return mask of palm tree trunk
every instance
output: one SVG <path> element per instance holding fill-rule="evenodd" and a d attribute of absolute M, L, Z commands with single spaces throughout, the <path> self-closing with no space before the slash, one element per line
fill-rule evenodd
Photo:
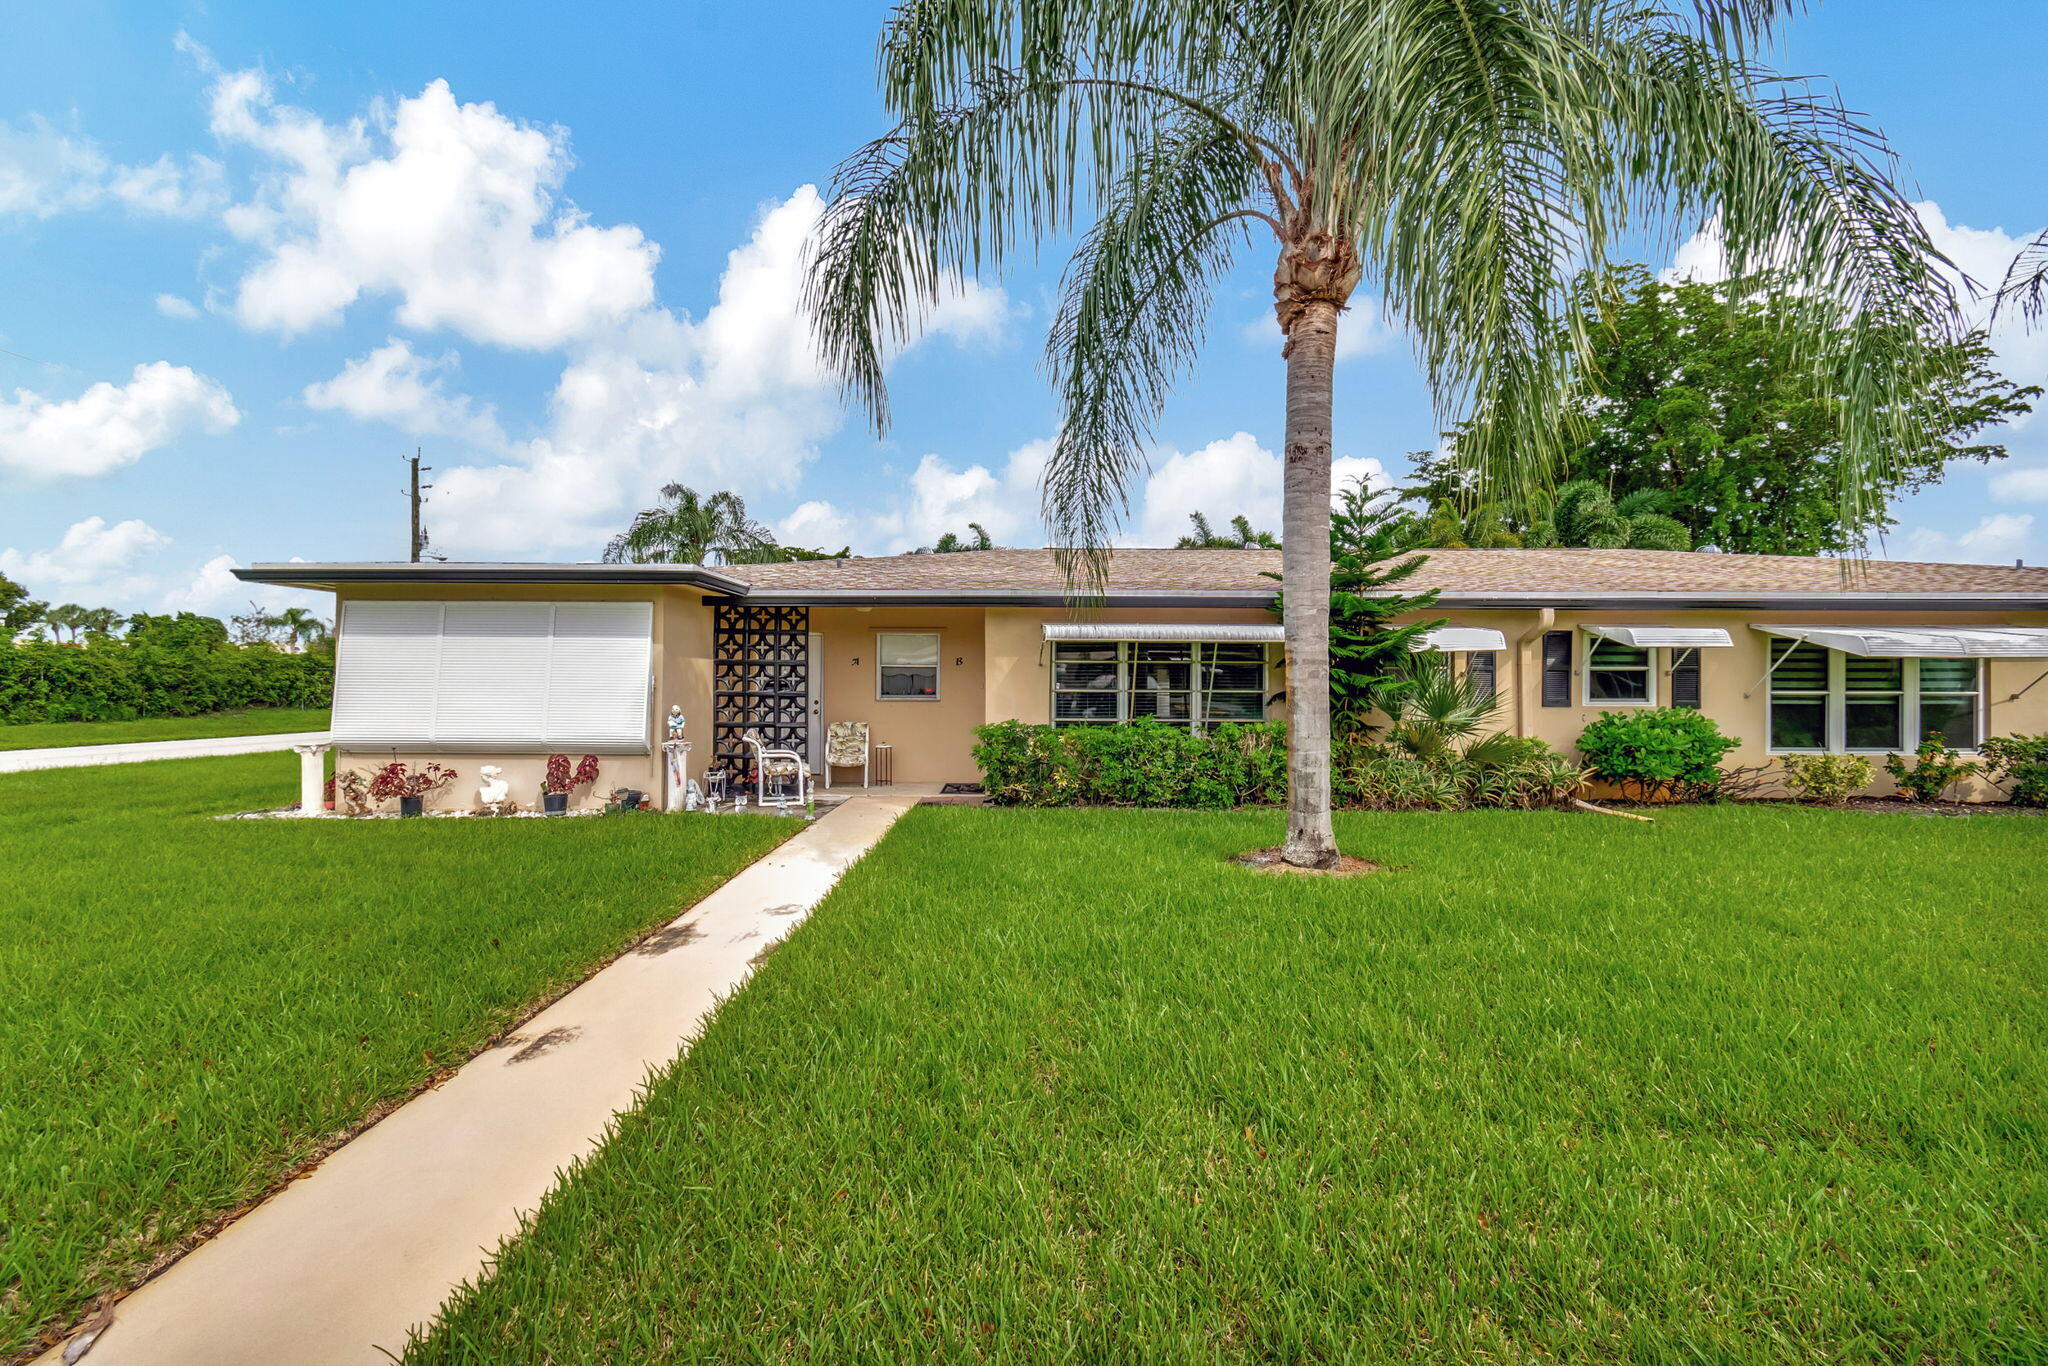
<path fill-rule="evenodd" d="M 1310 868 L 1331 867 L 1338 859 L 1331 816 L 1329 660 L 1330 573 L 1330 518 L 1334 364 L 1338 306 L 1326 299 L 1304 303 L 1288 332 L 1283 502 L 1283 619 L 1288 667 L 1288 828 L 1281 856 L 1291 865 Z"/>

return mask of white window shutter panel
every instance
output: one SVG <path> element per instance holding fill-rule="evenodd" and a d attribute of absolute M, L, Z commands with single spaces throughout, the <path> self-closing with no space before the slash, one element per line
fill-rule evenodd
<path fill-rule="evenodd" d="M 333 741 L 343 748 L 428 748 L 433 744 L 440 666 L 442 602 L 355 601 L 344 603 L 338 643 L 332 722 Z"/>
<path fill-rule="evenodd" d="M 546 744 L 552 749 L 618 754 L 648 752 L 648 706 L 651 659 L 652 604 L 646 602 L 556 603 L 545 713 Z"/>
<path fill-rule="evenodd" d="M 434 738 L 438 749 L 480 751 L 509 747 L 530 748 L 545 744 L 546 691 L 549 666 L 552 605 L 544 602 L 448 602 L 442 629 L 440 682 Z"/>

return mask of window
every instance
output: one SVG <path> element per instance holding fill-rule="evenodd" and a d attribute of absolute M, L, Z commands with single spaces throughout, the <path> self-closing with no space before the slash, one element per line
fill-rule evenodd
<path fill-rule="evenodd" d="M 1587 656 L 1585 692 L 1586 702 L 1631 705 L 1650 705 L 1654 700 L 1652 651 L 1647 648 L 1630 646 L 1602 638 L 1592 638 Z"/>
<path fill-rule="evenodd" d="M 358 600 L 342 605 L 332 727 L 336 743 L 345 748 L 416 748 L 434 752 L 577 752 L 634 754 L 648 752 L 652 609 L 650 602 L 407 601 Z"/>
<path fill-rule="evenodd" d="M 940 638 L 939 633 L 877 633 L 877 699 L 935 700 L 939 697 L 938 685 Z"/>
<path fill-rule="evenodd" d="M 1265 647 L 1255 644 L 1105 642 L 1054 644 L 1052 666 L 1052 718 L 1055 725 L 1108 724 L 1143 718 L 1184 726 L 1264 719 L 1266 684 Z"/>
<path fill-rule="evenodd" d="M 1772 642 L 1769 705 L 1770 748 L 1783 751 L 1884 752 L 1911 750 L 1930 732 L 1940 733 L 1954 747 L 1972 750 L 1979 741 L 1981 671 L 1978 659 L 1863 657 L 1802 642 L 1780 640 Z"/>

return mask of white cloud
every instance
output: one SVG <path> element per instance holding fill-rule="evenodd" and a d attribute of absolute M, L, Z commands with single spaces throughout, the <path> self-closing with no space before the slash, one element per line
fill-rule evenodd
<path fill-rule="evenodd" d="M 219 138 L 256 150 L 272 163 L 259 194 L 225 214 L 230 230 L 259 249 L 259 258 L 239 282 L 232 308 L 248 327 L 291 334 L 338 321 L 349 306 L 366 295 L 395 295 L 397 322 L 411 329 L 449 328 L 478 341 L 524 349 L 551 349 L 619 322 L 652 304 L 658 248 L 633 225 L 598 227 L 560 193 L 571 162 L 566 130 L 515 121 L 488 104 L 458 104 L 445 79 L 364 118 L 337 127 L 302 109 L 277 103 L 270 82 L 260 71 L 220 72 L 213 86 L 211 124 Z"/>
<path fill-rule="evenodd" d="M 114 203 L 141 214 L 190 218 L 215 210 L 223 201 L 220 164 L 202 155 L 177 160 L 167 155 L 143 166 L 116 163 L 91 139 L 60 131 L 42 117 L 32 115 L 19 125 L 0 123 L 0 213 L 46 218 Z"/>
<path fill-rule="evenodd" d="M 624 512 L 662 483 L 673 480 L 755 496 L 793 490 L 820 445 L 842 427 L 845 417 L 835 382 L 821 363 L 801 299 L 804 245 L 823 208 L 815 187 L 806 186 L 764 211 L 748 241 L 729 254 L 716 302 L 698 321 L 653 307 L 580 346 L 553 391 L 547 430 L 497 465 L 444 468 L 438 481 L 436 541 L 451 549 L 505 553 L 591 544 L 616 531 Z M 957 341 L 991 337 L 1010 310 L 1000 289 L 964 287 L 941 304 L 932 321 Z"/>
<path fill-rule="evenodd" d="M 828 501 L 810 500 L 802 503 L 773 527 L 778 543 L 814 549 L 831 550 L 851 543 L 856 529 L 854 521 Z"/>
<path fill-rule="evenodd" d="M 220 384 L 187 368 L 161 361 L 137 366 L 128 384 L 96 383 L 75 399 L 49 399 L 22 388 L 11 400 L 0 399 L 0 467 L 44 477 L 99 475 L 126 465 L 194 428 L 218 434 L 232 428 L 241 418 L 227 391 Z"/>
<path fill-rule="evenodd" d="M 443 375 L 456 367 L 459 359 L 451 352 L 438 357 L 417 356 L 406 341 L 395 338 L 366 355 L 347 362 L 341 374 L 306 387 L 303 398 L 311 409 L 342 412 L 359 420 L 387 422 L 416 435 L 443 435 L 486 450 L 503 447 L 507 441 L 489 405 L 477 406 L 467 395 L 451 394 L 443 388 Z"/>
<path fill-rule="evenodd" d="M 180 296 L 169 293 L 159 293 L 155 298 L 155 306 L 161 315 L 178 320 L 192 320 L 200 317 L 200 311 L 197 306 Z"/>
<path fill-rule="evenodd" d="M 1219 529 L 1236 515 L 1245 514 L 1255 530 L 1281 533 L 1283 462 L 1248 433 L 1239 432 L 1190 452 L 1168 450 L 1155 459 L 1135 516 L 1135 523 L 1122 540 L 1131 545 L 1170 546 L 1190 531 L 1190 514 L 1200 511 Z M 1342 456 L 1332 461 L 1333 494 L 1360 478 L 1377 491 L 1391 483 L 1379 460 Z"/>
<path fill-rule="evenodd" d="M 1974 527 L 1957 537 L 1926 526 L 1913 528 L 1902 537 L 1906 559 L 1966 563 L 2006 563 L 2023 558 L 2032 558 L 2034 514 L 1997 513 L 1982 516 Z"/>
<path fill-rule="evenodd" d="M 110 525 L 97 515 L 72 524 L 55 547 L 25 553 L 11 547 L 0 551 L 0 572 L 22 583 L 34 594 L 50 598 L 91 599 L 84 605 L 93 606 L 149 588 L 154 580 L 137 570 L 137 562 L 168 544 L 170 539 L 137 518 Z"/>
<path fill-rule="evenodd" d="M 333 609 L 332 595 L 276 586 L 243 583 L 232 574 L 240 564 L 231 554 L 215 554 L 198 567 L 187 582 L 162 594 L 157 609 L 164 612 L 190 611 L 210 615 L 223 616 L 239 613 L 251 604 L 271 612 L 292 606 L 309 608 L 319 615 L 331 616 Z"/>
<path fill-rule="evenodd" d="M 823 500 L 805 501 L 774 527 L 779 540 L 804 547 L 833 549 L 850 543 L 858 553 L 901 553 L 933 544 L 947 532 L 967 535 L 969 523 L 979 523 L 998 545 L 1035 546 L 1045 541 L 1038 517 L 1040 480 L 1053 443 L 1040 438 L 1010 451 L 998 471 L 978 462 L 959 469 L 935 453 L 927 453 L 898 488 L 883 494 L 865 508 L 849 511 Z"/>
<path fill-rule="evenodd" d="M 1990 478 L 1990 490 L 1995 498 L 2016 501 L 2048 501 L 2048 467 L 2005 468 Z"/>

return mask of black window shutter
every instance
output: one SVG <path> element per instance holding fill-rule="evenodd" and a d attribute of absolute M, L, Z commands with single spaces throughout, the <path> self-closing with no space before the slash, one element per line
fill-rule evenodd
<path fill-rule="evenodd" d="M 1682 651 L 1672 670 L 1672 705 L 1681 708 L 1699 709 L 1701 705 L 1701 649 L 1690 648 Z"/>
<path fill-rule="evenodd" d="M 1573 645 L 1573 631 L 1551 631 L 1544 634 L 1542 642 L 1543 667 L 1541 704 L 1546 707 L 1562 707 L 1571 705 L 1571 676 Z"/>
<path fill-rule="evenodd" d="M 1467 669 L 1468 677 L 1482 698 L 1493 698 L 1496 692 L 1496 657 L 1494 652 L 1483 651 L 1470 653 Z"/>

